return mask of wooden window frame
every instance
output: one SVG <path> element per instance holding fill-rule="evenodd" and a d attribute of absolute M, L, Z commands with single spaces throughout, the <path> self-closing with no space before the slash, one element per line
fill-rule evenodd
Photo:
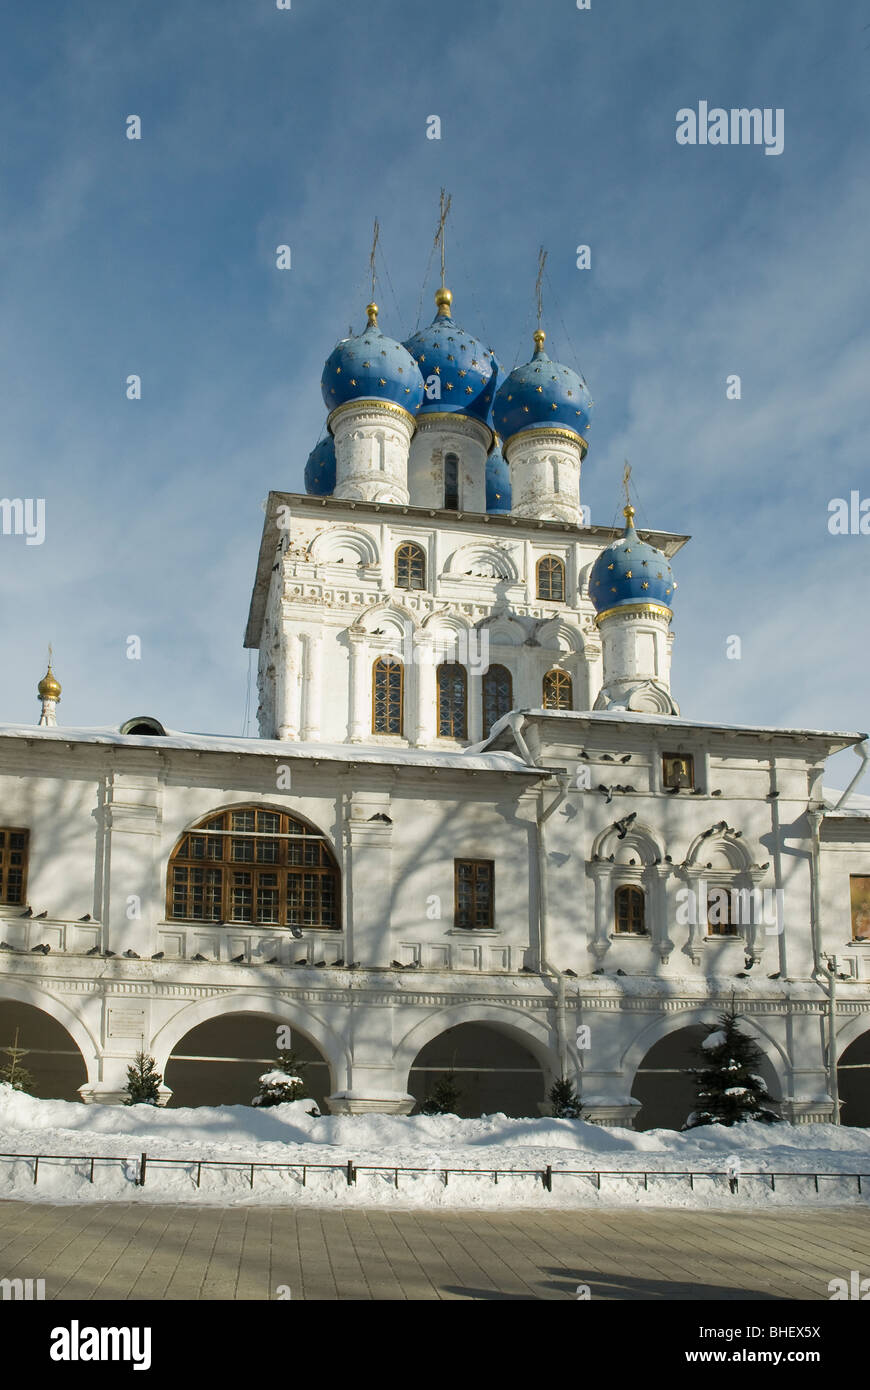
<path fill-rule="evenodd" d="M 0 905 L 9 906 L 26 906 L 28 877 L 30 832 L 28 828 L 0 826 L 0 833 L 3 837 L 3 842 L 0 848 Z M 11 899 L 9 895 L 9 876 L 13 869 L 20 870 L 21 877 L 20 896 Z M 23 837 L 24 842 L 22 848 L 13 848 L 8 837 L 19 835 Z M 21 854 L 22 860 L 21 865 L 14 865 L 9 861 L 12 854 Z"/>
<path fill-rule="evenodd" d="M 649 936 L 649 930 L 646 924 L 646 895 L 642 887 L 636 884 L 619 884 L 614 891 L 614 935 L 622 936 L 645 937 Z M 631 928 L 621 929 L 619 925 L 620 920 L 619 903 L 622 896 L 628 897 L 629 907 L 627 918 L 630 924 L 636 915 L 632 910 L 630 905 L 635 896 L 640 897 L 642 930 L 638 930 Z"/>
<path fill-rule="evenodd" d="M 471 931 L 492 931 L 495 923 L 495 862 L 491 860 L 471 859 L 454 859 L 454 926 L 456 930 Z M 461 921 L 462 908 L 460 903 L 461 889 L 461 872 L 462 868 L 472 870 L 470 903 L 467 914 L 469 921 Z M 487 914 L 488 920 L 482 924 L 476 921 L 478 898 L 481 894 L 478 881 L 478 873 L 485 870 L 486 891 L 488 906 Z"/>
<path fill-rule="evenodd" d="M 341 872 L 327 837 L 296 813 L 255 805 L 242 805 L 211 814 L 183 833 L 169 858 L 166 880 L 166 920 L 206 923 L 263 930 L 341 930 Z M 239 888 L 250 890 L 251 916 L 236 916 L 234 906 Z M 265 889 L 274 899 L 277 920 L 262 917 L 258 910 Z M 235 827 L 233 817 L 254 813 L 253 829 Z M 276 818 L 278 829 L 260 828 L 257 814 Z M 190 910 L 195 896 L 202 898 L 203 912 L 195 916 Z M 217 891 L 209 894 L 206 877 L 210 873 Z M 236 854 L 238 845 L 251 850 L 251 857 Z M 298 862 L 293 862 L 292 850 L 299 845 Z M 198 870 L 201 876 L 201 893 L 194 877 Z M 193 853 L 193 844 L 198 844 L 202 853 Z M 242 875 L 247 876 L 248 884 L 237 882 Z M 179 887 L 182 911 L 177 911 Z"/>
<path fill-rule="evenodd" d="M 546 709 L 565 710 L 573 709 L 573 679 L 570 673 L 558 668 L 553 668 L 544 674 L 542 685 L 542 707 Z M 567 695 L 568 703 L 548 703 L 548 681 L 567 689 Z"/>
<path fill-rule="evenodd" d="M 494 724 L 513 708 L 513 684 L 511 671 L 504 665 L 497 663 L 488 667 L 482 678 L 482 687 L 481 704 L 483 736 L 487 737 Z M 494 717 L 490 720 L 487 705 L 489 691 L 494 681 L 501 682 L 506 679 L 507 688 L 507 708 L 501 713 L 496 713 Z"/>
<path fill-rule="evenodd" d="M 468 739 L 468 673 L 465 666 L 457 662 L 443 662 L 438 667 L 436 673 L 436 692 L 437 708 L 436 712 L 437 736 L 441 738 L 452 738 L 460 741 Z M 458 733 L 456 728 L 457 722 L 455 703 L 451 700 L 449 721 L 451 729 L 446 732 L 442 724 L 442 678 L 446 672 L 462 672 L 462 694 L 461 709 L 459 710 L 461 727 Z"/>
<path fill-rule="evenodd" d="M 742 935 L 739 922 L 734 921 L 734 904 L 730 885 L 724 883 L 720 884 L 715 883 L 711 886 L 707 884 L 706 923 L 708 936 L 717 938 L 736 937 Z M 715 923 L 710 920 L 712 894 L 726 893 L 727 906 L 724 919 Z"/>
<path fill-rule="evenodd" d="M 548 555 L 540 557 L 536 565 L 536 599 L 548 602 L 565 602 L 566 586 L 566 569 L 564 561 L 559 556 Z M 553 592 L 555 586 L 553 582 L 555 574 L 559 576 L 559 594 Z"/>
<path fill-rule="evenodd" d="M 372 664 L 372 710 L 371 721 L 372 733 L 376 735 L 403 736 L 404 722 L 404 698 L 405 694 L 404 673 L 404 665 L 398 658 L 387 656 L 379 656 Z M 378 728 L 378 674 L 383 674 L 388 684 L 385 695 L 386 707 L 384 722 L 387 727 Z M 398 694 L 395 702 L 390 691 L 391 674 L 398 671 Z M 391 711 L 397 703 L 397 719 Z M 396 723 L 398 727 L 390 727 L 391 723 Z"/>
<path fill-rule="evenodd" d="M 404 542 L 397 547 L 395 558 L 395 587 L 408 591 L 424 590 L 426 586 L 426 553 L 420 545 L 410 542 Z M 415 582 L 415 567 L 419 568 L 419 583 Z M 407 582 L 404 582 L 402 571 L 404 566 L 407 571 Z"/>
<path fill-rule="evenodd" d="M 695 762 L 693 754 L 683 753 L 662 753 L 662 787 L 666 790 L 671 789 L 676 785 L 685 790 L 693 790 L 695 786 Z M 679 763 L 683 763 L 688 767 L 688 782 L 675 782 L 672 775 L 674 766 Z"/>

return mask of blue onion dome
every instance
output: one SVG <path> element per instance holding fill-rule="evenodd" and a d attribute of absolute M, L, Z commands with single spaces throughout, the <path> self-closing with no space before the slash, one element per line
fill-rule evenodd
<path fill-rule="evenodd" d="M 328 358 L 324 367 L 321 384 L 323 398 L 330 412 L 347 402 L 369 400 L 401 406 L 412 415 L 416 415 L 423 397 L 423 382 L 416 361 L 402 344 L 385 336 L 377 326 L 378 306 L 372 303 L 367 306 L 368 323 L 362 333 L 341 340 Z"/>
<path fill-rule="evenodd" d="M 522 431 L 533 428 L 552 427 L 570 430 L 578 436 L 585 447 L 592 403 L 588 390 L 579 374 L 564 365 L 552 362 L 544 350 L 545 334 L 539 328 L 534 335 L 536 349 L 530 362 L 513 370 L 496 393 L 494 408 L 495 427 L 506 442 Z"/>
<path fill-rule="evenodd" d="M 611 609 L 646 603 L 656 604 L 671 610 L 676 586 L 669 561 L 663 553 L 639 537 L 634 525 L 634 508 L 629 504 L 623 509 L 626 520 L 624 535 L 601 552 L 592 566 L 589 577 L 589 594 L 598 615 Z"/>
<path fill-rule="evenodd" d="M 319 497 L 332 496 L 336 485 L 336 458 L 334 438 L 329 433 L 314 448 L 308 458 L 304 472 L 304 481 L 306 493 Z"/>
<path fill-rule="evenodd" d="M 507 513 L 511 512 L 512 498 L 510 477 L 508 465 L 503 456 L 501 448 L 501 441 L 496 437 L 486 460 L 485 475 L 486 513 Z"/>
<path fill-rule="evenodd" d="M 404 345 L 417 363 L 424 381 L 424 393 L 419 415 L 442 413 L 465 414 L 487 424 L 497 385 L 499 366 L 491 350 L 485 348 L 481 342 L 456 324 L 452 316 L 452 292 L 442 286 L 435 294 L 437 313 L 432 323 L 409 338 Z"/>

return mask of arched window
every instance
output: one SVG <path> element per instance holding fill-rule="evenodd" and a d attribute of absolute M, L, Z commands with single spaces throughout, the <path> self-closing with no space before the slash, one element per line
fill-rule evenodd
<path fill-rule="evenodd" d="M 615 932 L 622 934 L 646 934 L 644 893 L 641 888 L 631 885 L 622 885 L 615 890 Z"/>
<path fill-rule="evenodd" d="M 459 510 L 459 457 L 454 453 L 448 453 L 444 460 L 444 508 L 448 510 Z"/>
<path fill-rule="evenodd" d="M 569 710 L 573 708 L 573 688 L 571 676 L 563 670 L 554 669 L 544 674 L 542 690 L 542 706 L 546 709 Z"/>
<path fill-rule="evenodd" d="M 210 816 L 182 836 L 170 859 L 167 886 L 167 919 L 219 923 L 243 923 L 279 927 L 338 927 L 340 923 L 340 877 L 337 864 L 324 835 L 308 823 L 289 813 L 245 806 Z"/>
<path fill-rule="evenodd" d="M 421 547 L 412 543 L 406 543 L 399 546 L 396 552 L 396 587 L 408 590 L 418 590 L 425 588 L 425 556 Z"/>
<path fill-rule="evenodd" d="M 403 730 L 403 682 L 404 672 L 402 663 L 396 658 L 389 656 L 381 656 L 375 662 L 373 668 L 373 684 L 372 729 L 374 734 L 394 734 L 401 735 Z"/>
<path fill-rule="evenodd" d="M 484 737 L 488 734 L 495 723 L 512 709 L 512 679 L 510 671 L 502 665 L 492 665 L 483 676 L 483 723 Z"/>
<path fill-rule="evenodd" d="M 537 598 L 542 600 L 563 602 L 565 598 L 565 567 L 563 561 L 557 557 L 551 556 L 545 556 L 539 560 L 536 567 L 537 587 Z"/>
<path fill-rule="evenodd" d="M 739 908 L 739 896 L 735 895 L 736 901 L 728 887 L 723 884 L 709 887 L 707 897 L 707 918 L 708 934 L 725 936 L 738 934 Z"/>
<path fill-rule="evenodd" d="M 464 666 L 456 663 L 446 663 L 439 666 L 437 674 L 438 704 L 438 736 L 460 739 L 467 739 L 467 674 Z"/>

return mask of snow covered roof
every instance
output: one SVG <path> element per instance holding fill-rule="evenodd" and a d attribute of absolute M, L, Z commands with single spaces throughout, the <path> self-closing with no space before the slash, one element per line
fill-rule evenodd
<path fill-rule="evenodd" d="M 680 716 L 637 713 L 621 710 L 578 711 L 543 709 L 516 710 L 513 716 L 507 714 L 493 726 L 488 738 L 475 746 L 473 751 L 483 751 L 503 744 L 512 737 L 511 718 L 519 715 L 523 720 L 566 721 L 592 726 L 600 725 L 604 727 L 615 725 L 657 728 L 676 734 L 693 730 L 741 734 L 766 740 L 785 739 L 822 742 L 830 752 L 853 746 L 868 737 L 865 733 L 821 730 L 690 720 Z"/>
<path fill-rule="evenodd" d="M 847 819 L 856 818 L 870 820 L 870 796 L 856 793 L 852 793 L 843 807 L 837 807 L 837 803 L 842 796 L 842 792 L 835 789 L 822 788 L 822 796 L 826 806 L 825 819 Z"/>
<path fill-rule="evenodd" d="M 541 778 L 542 769 L 525 764 L 520 756 L 510 751 L 471 752 L 397 748 L 384 746 L 297 742 L 167 731 L 166 736 L 122 735 L 116 727 L 74 728 L 0 724 L 0 739 L 24 740 L 29 744 L 90 744 L 154 750 L 262 756 L 283 761 L 302 760 L 390 766 L 401 766 L 470 772 L 515 773 Z"/>

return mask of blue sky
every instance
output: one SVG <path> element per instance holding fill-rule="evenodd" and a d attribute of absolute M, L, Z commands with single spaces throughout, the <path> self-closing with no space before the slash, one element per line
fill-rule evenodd
<path fill-rule="evenodd" d="M 537 246 L 549 251 L 544 317 L 551 354 L 585 373 L 597 406 L 581 491 L 597 523 L 617 515 L 623 458 L 632 460 L 642 523 L 693 535 L 680 557 L 673 688 L 687 717 L 860 730 L 870 725 L 867 605 L 869 536 L 830 536 L 828 500 L 869 490 L 870 391 L 867 130 L 870 61 L 870 5 L 649 0 L 576 0 L 296 1 L 284 12 L 270 0 L 186 0 L 8 7 L 0 45 L 0 380 L 0 496 L 46 498 L 46 540 L 40 547 L 0 535 L 1 719 L 32 722 L 49 640 L 64 689 L 61 722 L 90 727 L 150 712 L 175 729 L 242 733 L 249 665 L 242 640 L 267 490 L 301 490 L 304 459 L 324 428 L 319 373 L 338 336 L 363 323 L 372 219 L 381 218 L 381 327 L 398 338 L 415 329 L 442 184 L 453 194 L 447 268 L 458 320 L 487 340 L 507 369 L 530 355 Z M 699 104 L 783 108 L 786 145 L 778 157 L 757 146 L 678 146 L 675 112 Z M 293 270 L 275 269 L 275 246 L 292 246 Z M 128 374 L 142 376 L 142 401 L 125 399 Z M 125 139 L 127 115 L 142 117 L 142 141 Z M 725 378 L 739 373 L 743 399 L 726 400 Z M 575 268 L 579 243 L 591 245 L 592 270 Z M 848 753 L 831 767 L 843 784 L 855 759 Z M 725 659 L 728 636 L 742 638 L 742 660 Z M 142 638 L 142 660 L 126 659 L 128 635 Z M 425 138 L 430 114 L 442 118 L 441 141 Z M 421 319 L 430 320 L 435 277 L 429 276 Z"/>

